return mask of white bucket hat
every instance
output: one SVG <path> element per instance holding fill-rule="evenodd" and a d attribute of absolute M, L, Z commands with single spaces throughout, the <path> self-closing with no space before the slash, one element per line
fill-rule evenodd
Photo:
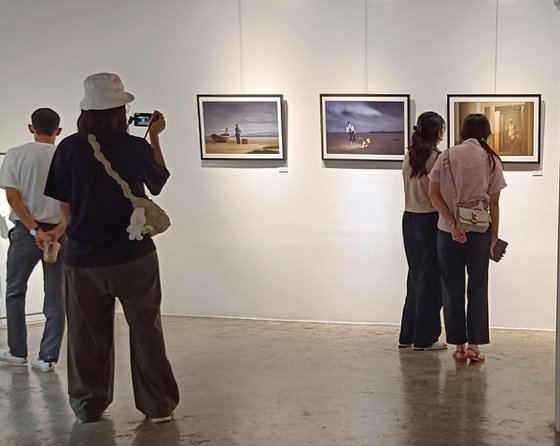
<path fill-rule="evenodd" d="M 81 110 L 104 110 L 119 107 L 131 102 L 134 100 L 134 96 L 124 90 L 124 86 L 119 76 L 111 73 L 99 73 L 88 76 L 83 83 L 85 90 L 85 94 L 83 99 L 80 103 Z"/>

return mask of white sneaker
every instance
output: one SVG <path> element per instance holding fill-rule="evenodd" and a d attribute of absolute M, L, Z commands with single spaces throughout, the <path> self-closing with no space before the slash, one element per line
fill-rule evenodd
<path fill-rule="evenodd" d="M 18 357 L 11 355 L 10 351 L 3 351 L 0 355 L 0 362 L 3 362 L 11 365 L 18 366 L 26 366 L 27 364 L 27 360 L 26 358 Z"/>
<path fill-rule="evenodd" d="M 439 341 L 435 341 L 431 346 L 423 348 L 424 347 L 418 347 L 414 346 L 413 349 L 415 351 L 428 351 L 445 350 L 448 348 L 447 344 Z"/>
<path fill-rule="evenodd" d="M 163 423 L 171 421 L 173 417 L 173 413 L 169 415 L 164 417 L 155 418 L 151 418 L 150 421 L 155 424 Z"/>
<path fill-rule="evenodd" d="M 36 359 L 38 360 L 32 360 L 31 363 L 32 368 L 37 369 L 43 372 L 54 372 L 56 363 L 54 362 L 46 362 L 40 359 Z"/>

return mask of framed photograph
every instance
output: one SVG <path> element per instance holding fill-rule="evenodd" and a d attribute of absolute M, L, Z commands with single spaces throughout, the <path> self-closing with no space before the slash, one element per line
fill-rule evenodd
<path fill-rule="evenodd" d="M 408 143 L 409 135 L 409 95 L 340 95 L 320 94 L 321 112 L 322 160 L 379 160 L 384 161 L 403 160 Z"/>
<path fill-rule="evenodd" d="M 285 151 L 283 135 L 283 95 L 197 95 L 200 134 L 201 154 L 201 159 L 264 159 L 281 160 L 285 158 Z"/>
<path fill-rule="evenodd" d="M 474 113 L 484 114 L 490 122 L 492 134 L 487 142 L 501 158 L 503 162 L 526 163 L 540 163 L 540 116 L 541 94 L 533 95 L 448 95 L 448 141 L 450 147 L 459 144 L 461 140 L 461 128 L 463 121 L 467 115 Z"/>

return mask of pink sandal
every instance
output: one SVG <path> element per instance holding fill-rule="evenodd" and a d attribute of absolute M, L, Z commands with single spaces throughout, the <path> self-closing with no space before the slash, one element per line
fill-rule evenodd
<path fill-rule="evenodd" d="M 457 350 L 455 351 L 454 351 L 452 355 L 453 359 L 457 362 L 466 362 L 467 358 L 466 352 L 465 351 Z"/>
<path fill-rule="evenodd" d="M 471 349 L 467 349 L 465 353 L 466 358 L 472 361 L 477 362 L 481 362 L 485 361 L 485 356 L 480 353 L 475 351 Z"/>

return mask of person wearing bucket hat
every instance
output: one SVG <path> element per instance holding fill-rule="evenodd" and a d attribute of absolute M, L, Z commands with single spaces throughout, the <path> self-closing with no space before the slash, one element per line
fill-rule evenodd
<path fill-rule="evenodd" d="M 120 187 L 96 158 L 87 137 L 94 135 L 104 156 L 111 166 L 129 186 L 132 193 L 139 197 L 146 197 L 144 186 L 154 195 L 159 194 L 170 175 L 166 167 L 158 136 L 166 127 L 164 116 L 158 110 L 153 113 L 149 129 L 150 142 L 129 134 L 125 106 L 135 98 L 126 91 L 119 76 L 111 73 L 98 73 L 87 77 L 84 82 L 84 95 L 78 120 L 78 132 L 62 140 L 54 154 L 44 194 L 60 201 L 64 218 L 67 223 L 67 243 L 63 256 L 66 281 L 68 325 L 68 390 L 71 407 L 81 422 L 97 422 L 113 399 L 114 363 L 113 343 L 115 299 L 119 298 L 129 327 L 132 380 L 136 407 L 153 422 L 170 421 L 179 400 L 178 388 L 166 354 L 160 314 L 161 292 L 158 259 L 154 243 L 150 235 L 138 240 L 130 240 L 127 231 L 133 209 Z"/>
<path fill-rule="evenodd" d="M 115 108 L 126 105 L 135 99 L 133 95 L 125 91 L 123 83 L 118 75 L 111 73 L 98 73 L 87 77 L 83 83 L 85 91 L 84 97 L 80 103 L 80 108 L 87 111 L 92 110 L 103 110 Z"/>

